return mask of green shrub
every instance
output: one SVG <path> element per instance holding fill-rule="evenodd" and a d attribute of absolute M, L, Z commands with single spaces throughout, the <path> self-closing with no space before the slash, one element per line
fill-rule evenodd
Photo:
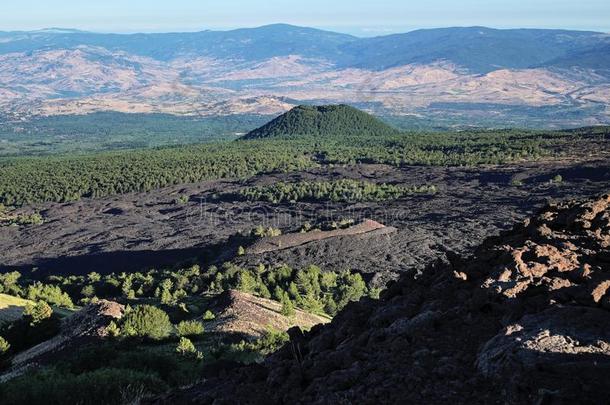
<path fill-rule="evenodd" d="M 160 302 L 165 305 L 171 305 L 175 302 L 173 294 L 167 289 L 162 289 L 161 291 L 160 298 Z"/>
<path fill-rule="evenodd" d="M 206 310 L 203 316 L 203 320 L 206 321 L 210 321 L 215 319 L 215 315 L 209 310 Z"/>
<path fill-rule="evenodd" d="M 5 209 L 0 210 L 0 226 L 9 226 L 16 225 L 20 226 L 29 225 L 40 225 L 44 223 L 44 219 L 38 212 L 21 214 L 7 213 Z"/>
<path fill-rule="evenodd" d="M 277 330 L 269 326 L 260 338 L 253 342 L 242 341 L 239 343 L 230 345 L 229 352 L 229 357 L 241 362 L 248 363 L 256 362 L 261 360 L 266 356 L 278 350 L 279 349 L 290 340 L 289 335 L 285 332 Z"/>
<path fill-rule="evenodd" d="M 198 336 L 204 334 L 204 327 L 201 322 L 192 320 L 193 321 L 182 321 L 176 326 L 177 334 L 182 337 L 194 336 Z"/>
<path fill-rule="evenodd" d="M 29 320 L 31 327 L 39 324 L 43 321 L 50 318 L 53 314 L 53 310 L 45 301 L 39 301 L 34 304 L 27 304 L 22 315 Z"/>
<path fill-rule="evenodd" d="M 94 295 L 95 297 L 95 290 L 94 286 L 90 285 L 85 285 L 81 290 L 81 295 L 87 298 L 92 298 Z"/>
<path fill-rule="evenodd" d="M 373 287 L 369 289 L 369 291 L 368 296 L 373 299 L 379 299 L 382 289 L 378 287 Z"/>
<path fill-rule="evenodd" d="M 176 352 L 177 352 L 182 356 L 187 357 L 194 358 L 198 360 L 203 360 L 203 353 L 197 350 L 193 343 L 187 338 L 181 337 L 179 342 L 176 348 Z"/>
<path fill-rule="evenodd" d="M 11 346 L 8 341 L 7 341 L 2 337 L 0 335 L 0 357 L 5 355 L 7 353 Z"/>
<path fill-rule="evenodd" d="M 254 293 L 257 286 L 257 282 L 253 275 L 249 271 L 243 270 L 238 273 L 238 280 L 236 288 L 240 291 L 247 293 Z"/>
<path fill-rule="evenodd" d="M 34 301 L 43 300 L 49 303 L 49 304 L 67 308 L 73 308 L 74 305 L 70 297 L 66 293 L 62 291 L 60 287 L 56 285 L 45 284 L 37 282 L 27 287 L 27 299 Z"/>
<path fill-rule="evenodd" d="M 181 337 L 179 342 L 176 348 L 176 352 L 184 356 L 193 355 L 196 351 L 196 349 L 192 341 L 185 337 Z"/>
<path fill-rule="evenodd" d="M 518 179 L 514 179 L 511 181 L 511 185 L 517 187 L 523 186 L 523 181 Z"/>
<path fill-rule="evenodd" d="M 188 203 L 189 201 L 189 196 L 187 195 L 182 195 L 175 200 L 176 205 L 177 204 L 181 204 L 183 205 Z"/>
<path fill-rule="evenodd" d="M 173 328 L 168 315 L 162 310 L 153 306 L 147 305 L 139 305 L 128 311 L 124 317 L 121 330 L 124 335 L 130 337 L 146 338 L 154 340 L 161 340 L 168 337 L 171 333 Z"/>
<path fill-rule="evenodd" d="M 261 225 L 258 225 L 257 227 L 253 229 L 250 233 L 251 236 L 258 238 L 272 237 L 276 237 L 282 235 L 282 231 L 279 229 L 271 227 L 265 228 Z"/>
<path fill-rule="evenodd" d="M 107 325 L 106 331 L 109 337 L 115 338 L 120 336 L 121 332 L 121 331 L 118 325 L 113 321 L 111 321 L 108 326 Z"/>
<path fill-rule="evenodd" d="M 21 277 L 21 273 L 16 271 L 3 274 L 0 274 L 0 293 L 4 293 L 10 295 L 17 296 L 21 297 L 23 291 L 21 286 L 19 285 L 19 281 Z"/>

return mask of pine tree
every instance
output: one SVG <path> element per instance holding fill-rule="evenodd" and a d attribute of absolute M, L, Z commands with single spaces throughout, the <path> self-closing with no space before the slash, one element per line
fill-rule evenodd
<path fill-rule="evenodd" d="M 296 312 L 294 308 L 294 305 L 288 296 L 289 295 L 284 293 L 281 300 L 281 306 L 282 304 L 281 311 L 280 311 L 282 315 L 287 317 L 291 317 L 295 316 Z"/>
<path fill-rule="evenodd" d="M 197 351 L 194 345 L 191 340 L 185 337 L 181 337 L 179 343 L 176 348 L 176 352 L 184 356 L 188 356 L 193 354 Z"/>
<path fill-rule="evenodd" d="M 164 288 L 161 292 L 160 296 L 160 300 L 162 304 L 167 305 L 171 305 L 174 301 L 174 297 L 172 293 L 168 290 Z"/>
<path fill-rule="evenodd" d="M 43 301 L 39 301 L 35 304 L 29 304 L 26 306 L 23 314 L 30 319 L 30 325 L 34 326 L 49 318 L 53 315 L 53 311 L 51 307 L 47 303 Z"/>

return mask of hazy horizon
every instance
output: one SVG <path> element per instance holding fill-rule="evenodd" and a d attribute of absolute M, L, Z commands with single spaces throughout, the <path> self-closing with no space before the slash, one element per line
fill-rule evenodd
<path fill-rule="evenodd" d="M 356 3 L 340 0 L 327 4 L 321 0 L 311 0 L 306 3 L 281 0 L 254 1 L 230 0 L 219 2 L 187 0 L 176 0 L 170 3 L 154 1 L 134 0 L 127 3 L 116 0 L 79 2 L 75 0 L 50 1 L 36 0 L 24 0 L 3 6 L 4 11 L 0 17 L 0 31 L 31 31 L 49 27 L 62 27 L 104 33 L 193 32 L 207 30 L 228 30 L 238 28 L 263 26 L 279 22 L 293 25 L 310 27 L 345 33 L 363 37 L 406 32 L 418 29 L 448 27 L 481 26 L 503 29 L 520 28 L 560 29 L 605 32 L 610 32 L 610 3 L 598 0 L 575 2 L 567 0 L 533 0 L 527 3 L 504 0 L 484 3 L 479 0 L 464 0 L 458 4 L 449 0 L 436 0 L 405 2 L 397 0 L 382 0 L 373 4 Z"/>
<path fill-rule="evenodd" d="M 56 30 L 75 31 L 98 34 L 115 34 L 119 35 L 142 34 L 191 33 L 210 31 L 229 31 L 241 29 L 253 29 L 276 25 L 287 25 L 304 28 L 309 28 L 351 35 L 357 37 L 371 37 L 413 32 L 413 31 L 433 29 L 456 28 L 467 28 L 482 27 L 490 29 L 503 30 L 533 29 L 548 30 L 562 30 L 575 31 L 594 32 L 610 34 L 610 29 L 578 28 L 527 26 L 502 26 L 480 25 L 458 25 L 436 26 L 422 26 L 387 28 L 355 27 L 346 28 L 342 27 L 313 26 L 294 24 L 282 22 L 272 22 L 267 24 L 247 26 L 213 27 L 207 27 L 188 29 L 146 30 L 92 30 L 77 28 L 70 26 L 44 26 L 28 29 L 22 29 L 8 30 L 0 29 L 0 32 L 26 32 L 49 31 Z"/>

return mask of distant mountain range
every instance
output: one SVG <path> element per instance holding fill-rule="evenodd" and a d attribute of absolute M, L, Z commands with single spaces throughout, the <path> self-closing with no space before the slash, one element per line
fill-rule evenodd
<path fill-rule="evenodd" d="M 576 126 L 610 122 L 610 35 L 594 32 L 526 29 L 500 30 L 480 27 L 430 29 L 373 38 L 364 38 L 314 29 L 278 24 L 258 28 L 188 33 L 147 34 L 103 34 L 56 28 L 27 32 L 0 32 L 0 111 L 10 116 L 69 114 L 106 110 L 130 112 L 167 112 L 177 114 L 224 115 L 241 113 L 272 114 L 286 111 L 298 104 L 348 103 L 383 115 L 409 117 L 414 120 L 443 120 L 484 125 Z"/>
<path fill-rule="evenodd" d="M 226 31 L 207 31 L 190 33 L 142 34 L 123 35 L 90 33 L 76 30 L 55 28 L 30 32 L 1 32 L 0 54 L 76 48 L 80 46 L 102 47 L 113 52 L 123 52 L 165 61 L 188 57 L 205 57 L 217 59 L 231 59 L 251 62 L 262 61 L 275 57 L 298 55 L 304 58 L 321 58 L 338 67 L 354 67 L 380 70 L 411 64 L 425 64 L 444 61 L 463 67 L 474 73 L 485 73 L 502 68 L 519 69 L 542 67 L 578 67 L 610 70 L 610 64 L 599 65 L 597 58 L 581 58 L 582 54 L 596 55 L 600 59 L 607 59 L 610 45 L 610 35 L 596 32 L 526 29 L 499 30 L 482 27 L 430 29 L 413 31 L 408 33 L 362 39 L 349 35 L 282 24 L 276 24 L 257 28 Z"/>

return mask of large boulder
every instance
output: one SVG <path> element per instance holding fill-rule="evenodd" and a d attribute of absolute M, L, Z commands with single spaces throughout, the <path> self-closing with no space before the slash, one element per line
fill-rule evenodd
<path fill-rule="evenodd" d="M 564 402 L 578 403 L 587 402 L 594 403 L 605 389 L 610 386 L 610 324 L 607 311 L 598 308 L 580 307 L 554 307 L 540 313 L 523 317 L 518 323 L 512 324 L 487 342 L 479 354 L 477 360 L 478 369 L 487 377 L 506 388 L 509 400 L 514 403 L 527 402 L 531 393 L 536 391 L 547 400 L 560 399 Z"/>

